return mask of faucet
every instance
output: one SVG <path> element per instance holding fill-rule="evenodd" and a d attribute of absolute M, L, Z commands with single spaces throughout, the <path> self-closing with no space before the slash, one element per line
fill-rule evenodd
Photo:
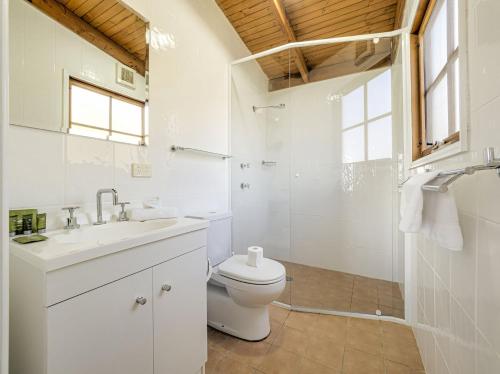
<path fill-rule="evenodd" d="M 101 225 L 106 223 L 107 222 L 103 220 L 102 215 L 102 194 L 107 193 L 111 193 L 112 195 L 113 201 L 113 205 L 118 205 L 118 193 L 116 189 L 110 188 L 112 189 L 100 189 L 98 190 L 96 195 L 97 201 L 97 221 L 93 223 L 95 224 L 93 225 Z"/>

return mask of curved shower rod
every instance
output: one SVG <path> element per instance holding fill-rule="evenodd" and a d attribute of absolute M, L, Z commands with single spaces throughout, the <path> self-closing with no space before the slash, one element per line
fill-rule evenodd
<path fill-rule="evenodd" d="M 336 37 L 324 39 L 313 40 L 293 42 L 269 49 L 237 60 L 232 62 L 231 65 L 235 65 L 250 61 L 280 52 L 289 49 L 313 46 L 329 44 L 343 43 L 347 42 L 369 40 L 379 38 L 386 38 L 398 36 L 409 30 L 409 26 L 401 29 L 386 32 L 356 35 L 352 36 Z"/>

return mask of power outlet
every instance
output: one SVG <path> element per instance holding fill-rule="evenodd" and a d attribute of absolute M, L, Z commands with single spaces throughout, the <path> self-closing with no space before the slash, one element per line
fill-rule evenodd
<path fill-rule="evenodd" d="M 152 177 L 152 168 L 151 164 L 147 163 L 139 164 L 141 163 L 133 163 L 132 166 L 132 177 L 135 177 L 148 178 Z"/>

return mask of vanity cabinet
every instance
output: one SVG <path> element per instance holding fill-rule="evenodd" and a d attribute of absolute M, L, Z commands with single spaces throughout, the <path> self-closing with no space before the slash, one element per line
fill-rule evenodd
<path fill-rule="evenodd" d="M 51 374 L 96 374 L 115 373 L 126 374 L 153 373 L 153 309 L 151 284 L 152 280 L 152 270 L 148 269 L 50 307 L 47 310 L 47 372 Z M 138 297 L 143 297 L 147 304 L 142 305 L 135 302 Z"/>
<path fill-rule="evenodd" d="M 201 372 L 207 357 L 206 316 L 206 275 L 207 265 L 206 242 L 206 229 L 147 244 L 49 272 L 45 272 L 21 258 L 11 255 L 11 299 L 11 374 L 196 374 Z"/>

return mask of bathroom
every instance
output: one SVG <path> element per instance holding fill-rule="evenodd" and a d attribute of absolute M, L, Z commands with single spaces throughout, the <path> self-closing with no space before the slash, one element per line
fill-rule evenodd
<path fill-rule="evenodd" d="M 492 0 L 73 0 L 2 0 L 0 14 L 0 142 L 1 161 L 0 374 L 119 373 L 226 374 L 249 373 L 370 373 L 500 374 L 500 277 L 493 264 L 500 262 L 500 207 L 493 193 L 499 184 L 500 125 L 499 116 L 500 1 Z"/>

